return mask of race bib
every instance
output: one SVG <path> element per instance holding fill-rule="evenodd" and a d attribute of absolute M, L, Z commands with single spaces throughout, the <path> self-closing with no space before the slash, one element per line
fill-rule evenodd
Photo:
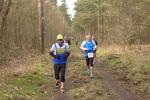
<path fill-rule="evenodd" d="M 88 53 L 88 58 L 93 58 L 94 56 L 94 54 L 92 53 Z"/>
<path fill-rule="evenodd" d="M 64 48 L 57 48 L 57 53 L 59 54 L 63 54 L 65 52 Z"/>

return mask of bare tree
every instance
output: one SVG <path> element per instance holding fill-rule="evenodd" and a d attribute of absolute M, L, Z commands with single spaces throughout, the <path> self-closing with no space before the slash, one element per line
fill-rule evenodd
<path fill-rule="evenodd" d="M 39 7 L 39 32 L 40 38 L 39 36 L 40 40 L 40 43 L 41 53 L 44 53 L 44 47 L 45 49 L 44 44 L 44 0 L 40 0 L 38 1 Z"/>

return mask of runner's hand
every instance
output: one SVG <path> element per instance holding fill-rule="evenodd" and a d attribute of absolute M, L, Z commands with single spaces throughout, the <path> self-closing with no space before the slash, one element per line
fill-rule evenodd
<path fill-rule="evenodd" d="M 83 48 L 83 51 L 89 50 L 87 48 Z"/>
<path fill-rule="evenodd" d="M 98 51 L 96 50 L 98 49 L 94 48 L 94 52 Z"/>

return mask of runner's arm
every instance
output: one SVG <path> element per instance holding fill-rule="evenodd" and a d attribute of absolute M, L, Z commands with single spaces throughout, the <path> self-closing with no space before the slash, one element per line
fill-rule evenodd
<path fill-rule="evenodd" d="M 94 51 L 97 51 L 97 47 L 95 41 L 93 41 L 94 47 Z"/>
<path fill-rule="evenodd" d="M 70 54 L 70 50 L 69 45 L 66 45 L 66 57 L 68 58 Z"/>
<path fill-rule="evenodd" d="M 56 54 L 55 56 L 53 52 L 49 52 L 49 53 L 52 57 L 56 58 Z"/>
<path fill-rule="evenodd" d="M 86 41 L 83 41 L 80 47 L 81 50 L 86 51 L 88 49 L 84 48 L 85 42 Z"/>
<path fill-rule="evenodd" d="M 49 55 L 55 58 L 56 58 L 56 54 L 54 54 L 55 48 L 55 46 L 54 43 L 49 51 Z"/>

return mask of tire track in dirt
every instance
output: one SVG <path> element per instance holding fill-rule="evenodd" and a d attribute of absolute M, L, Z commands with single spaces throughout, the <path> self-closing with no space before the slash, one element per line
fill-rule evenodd
<path fill-rule="evenodd" d="M 99 64 L 100 65 L 97 64 L 93 67 L 95 67 L 95 70 L 94 71 L 98 77 L 101 77 L 109 88 L 113 90 L 119 97 L 121 100 L 136 100 L 133 94 L 129 93 L 130 92 L 124 89 L 124 88 L 120 86 L 118 82 L 112 79 L 111 75 L 112 77 L 112 75 L 106 71 L 103 67 L 103 65 Z"/>

